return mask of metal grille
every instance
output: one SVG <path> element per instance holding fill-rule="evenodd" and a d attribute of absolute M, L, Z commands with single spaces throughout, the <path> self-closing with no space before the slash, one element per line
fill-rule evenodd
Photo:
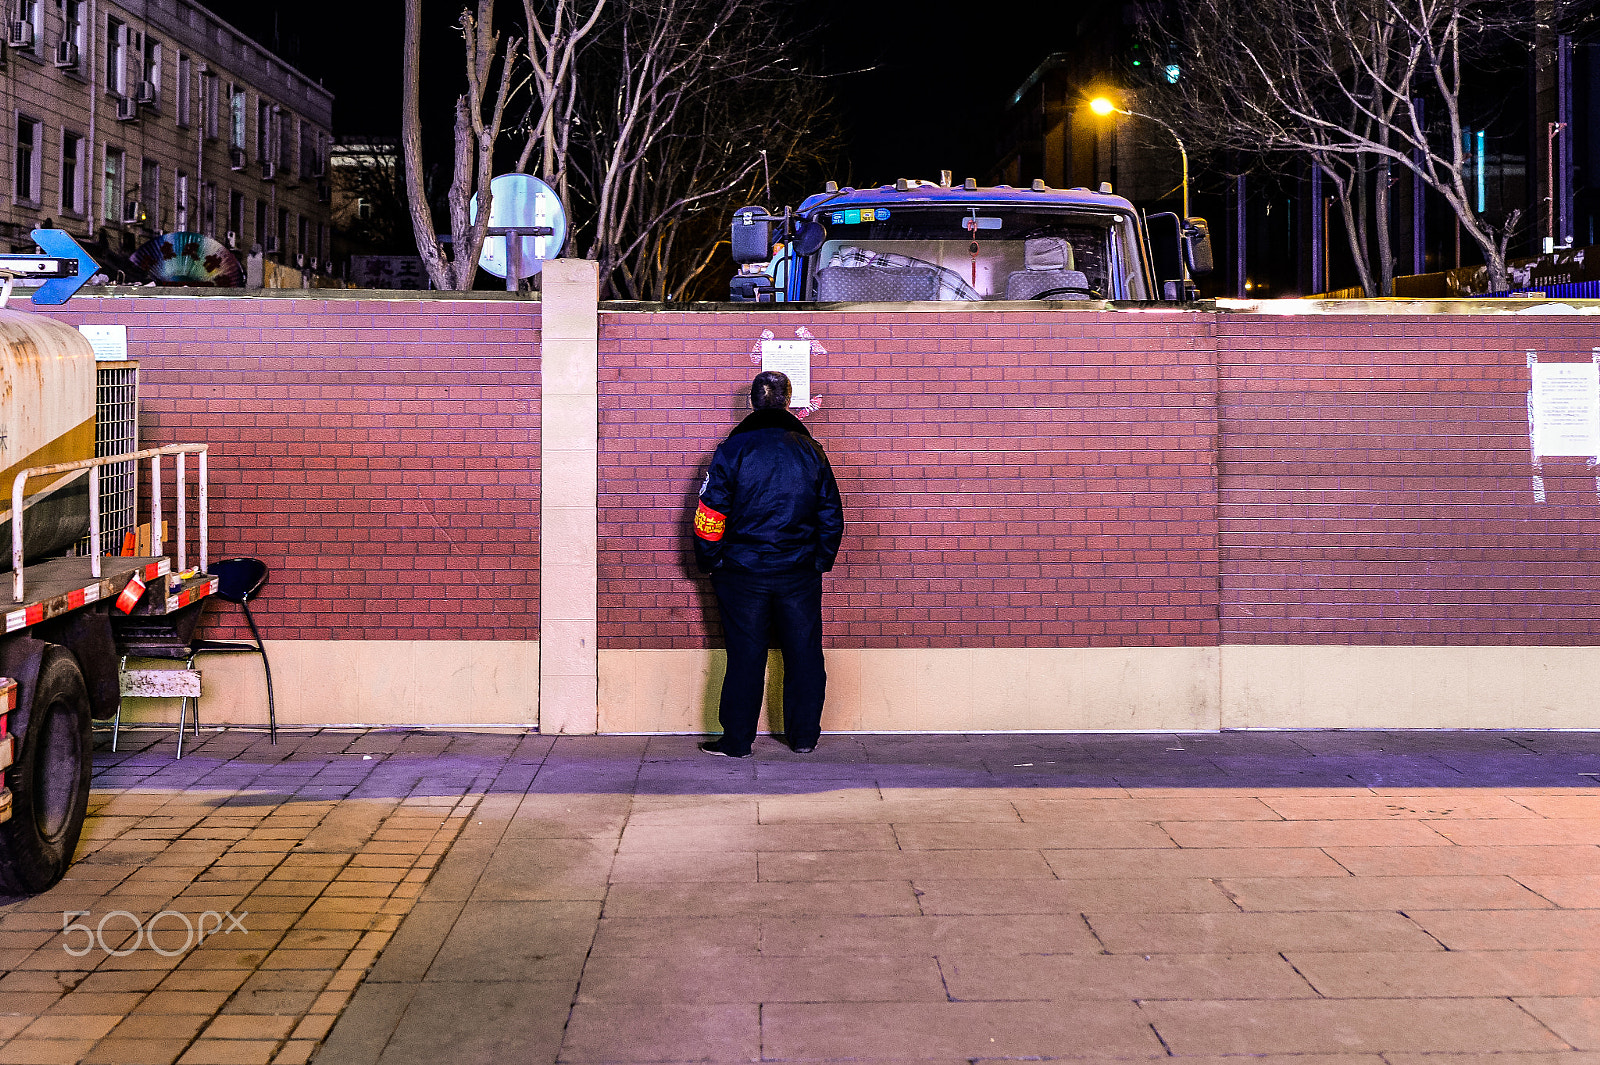
<path fill-rule="evenodd" d="M 131 361 L 99 362 L 96 398 L 96 458 L 138 451 L 138 363 Z M 101 553 L 114 555 L 120 553 L 125 535 L 135 529 L 137 496 L 137 463 L 130 460 L 103 467 L 100 477 Z"/>

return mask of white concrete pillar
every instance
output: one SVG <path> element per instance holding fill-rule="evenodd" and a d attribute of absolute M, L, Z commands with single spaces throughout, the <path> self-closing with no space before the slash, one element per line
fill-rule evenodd
<path fill-rule="evenodd" d="M 595 261 L 561 259 L 543 265 L 541 336 L 540 693 L 540 731 L 546 733 L 594 734 L 598 727 L 597 579 L 598 358 L 598 270 Z"/>

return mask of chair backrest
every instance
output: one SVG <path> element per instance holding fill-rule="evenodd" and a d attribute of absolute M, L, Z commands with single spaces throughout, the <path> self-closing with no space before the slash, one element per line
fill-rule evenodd
<path fill-rule="evenodd" d="M 219 579 L 218 597 L 233 603 L 243 603 L 251 600 L 266 582 L 269 570 L 265 563 L 258 559 L 249 557 L 235 557 L 216 562 L 211 568 Z"/>
<path fill-rule="evenodd" d="M 861 266 L 831 266 L 820 269 L 817 274 L 817 300 L 823 302 L 885 302 L 930 301 L 939 299 L 939 282 L 936 270 L 931 267 L 896 267 L 865 265 Z"/>

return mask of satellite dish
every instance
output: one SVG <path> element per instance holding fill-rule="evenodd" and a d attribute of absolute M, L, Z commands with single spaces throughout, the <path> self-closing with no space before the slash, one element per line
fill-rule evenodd
<path fill-rule="evenodd" d="M 176 232 L 162 235 L 144 244 L 130 256 L 130 261 L 158 285 L 185 287 L 242 287 L 245 283 L 244 273 L 235 255 L 214 238 L 194 232 Z"/>
<path fill-rule="evenodd" d="M 563 248 L 567 233 L 567 222 L 564 208 L 555 192 L 542 180 L 531 175 L 516 173 L 497 176 L 491 180 L 490 230 L 536 231 L 543 229 L 549 233 L 515 237 L 520 254 L 520 268 L 517 273 L 518 280 L 541 272 L 543 260 L 557 256 Z M 486 238 L 478 265 L 495 276 L 506 278 L 510 272 L 507 235 L 492 233 Z M 469 203 L 469 220 L 476 222 L 478 200 L 475 194 Z"/>

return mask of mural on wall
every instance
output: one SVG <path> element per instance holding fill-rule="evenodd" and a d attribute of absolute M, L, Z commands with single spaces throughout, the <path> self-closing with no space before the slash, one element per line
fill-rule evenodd
<path fill-rule="evenodd" d="M 804 325 L 794 328 L 795 341 L 779 340 L 771 329 L 764 329 L 749 350 L 750 362 L 762 370 L 775 369 L 784 372 L 789 376 L 795 392 L 792 410 L 802 420 L 822 408 L 823 396 L 811 392 L 816 359 L 827 354 L 827 350 Z"/>

